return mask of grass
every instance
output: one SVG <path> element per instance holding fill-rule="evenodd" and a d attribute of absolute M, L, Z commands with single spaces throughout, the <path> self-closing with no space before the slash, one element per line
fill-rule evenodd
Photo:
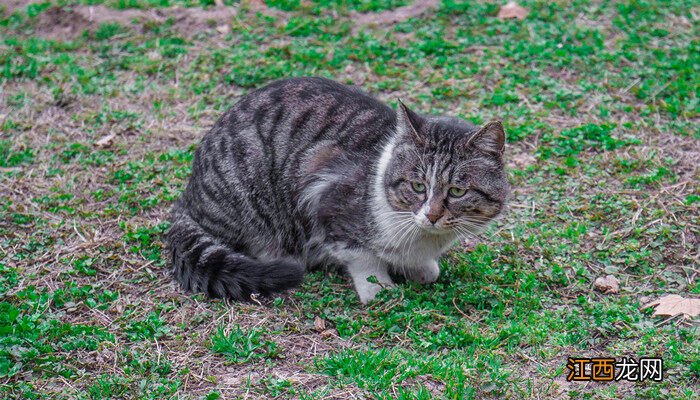
<path fill-rule="evenodd" d="M 355 13 L 377 13 L 410 3 L 405 1 L 268 1 L 268 8 L 225 0 L 238 14 L 225 20 L 207 13 L 214 1 L 53 1 L 6 6 L 0 27 L 0 398 L 377 398 L 568 398 L 691 399 L 700 383 L 699 320 L 660 318 L 640 306 L 667 293 L 699 298 L 700 187 L 698 6 L 693 2 L 653 0 L 547 2 L 521 1 L 531 12 L 524 21 L 499 21 L 497 3 L 444 1 L 418 18 L 360 28 Z M 346 278 L 334 271 L 311 272 L 300 290 L 255 304 L 230 304 L 181 293 L 171 281 L 160 241 L 168 226 L 167 211 L 187 183 L 194 148 L 205 131 L 239 96 L 276 78 L 316 74 L 360 85 L 393 104 L 399 97 L 420 111 L 458 115 L 479 124 L 500 117 L 508 130 L 508 170 L 514 188 L 510 211 L 479 243 L 458 247 L 442 260 L 443 274 L 435 285 L 404 284 L 362 307 Z M 664 357 L 664 382 L 567 383 L 566 357 Z M 595 278 L 610 274 L 621 280 L 620 294 L 604 294 L 594 289 Z M 93 22 L 76 16 L 89 4 L 103 4 L 106 11 Z M 159 7 L 166 17 L 143 19 L 140 11 Z M 65 20 L 76 21 L 80 29 L 66 29 Z"/>

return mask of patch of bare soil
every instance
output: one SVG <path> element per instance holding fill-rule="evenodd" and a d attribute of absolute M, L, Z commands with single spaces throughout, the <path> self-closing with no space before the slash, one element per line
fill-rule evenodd
<path fill-rule="evenodd" d="M 247 6 L 249 10 L 260 13 L 267 16 L 278 18 L 285 18 L 288 14 L 282 10 L 270 8 L 263 0 L 249 0 L 242 3 Z"/>
<path fill-rule="evenodd" d="M 678 174 L 681 181 L 693 181 L 698 179 L 700 160 L 700 141 L 688 136 L 681 136 L 673 134 L 659 135 L 659 146 L 662 152 L 673 158 L 677 163 L 677 167 L 674 171 Z"/>
<path fill-rule="evenodd" d="M 146 10 L 134 9 L 117 10 L 101 5 L 79 5 L 68 7 L 53 7 L 38 16 L 37 34 L 50 39 L 65 40 L 77 37 L 85 30 L 94 30 L 102 23 L 118 23 L 123 25 L 140 24 L 150 21 L 162 23 L 170 19 L 174 21 L 174 27 L 183 35 L 190 36 L 229 21 L 240 13 L 241 8 L 285 21 L 288 16 L 286 12 L 268 7 L 263 0 L 248 0 L 235 7 L 218 6 L 204 9 L 196 7 L 190 8 L 171 7 Z M 439 1 L 435 0 L 415 1 L 413 4 L 378 13 L 362 13 L 352 12 L 351 16 L 354 23 L 353 34 L 361 29 L 368 26 L 388 26 L 419 16 L 438 7 Z M 27 5 L 25 0 L 13 0 L 5 6 L 11 12 Z"/>
<path fill-rule="evenodd" d="M 73 10 L 56 7 L 51 7 L 37 17 L 36 32 L 40 35 L 51 39 L 66 40 L 77 36 L 90 27 L 90 22 L 81 15 Z"/>
<path fill-rule="evenodd" d="M 355 33 L 365 26 L 384 26 L 394 24 L 413 18 L 420 16 L 428 11 L 438 7 L 440 1 L 434 0 L 426 0 L 424 1 L 416 1 L 412 4 L 394 9 L 385 11 L 380 13 L 361 13 L 353 12 L 351 15 L 355 25 L 353 32 Z"/>
<path fill-rule="evenodd" d="M 102 23 L 118 23 L 123 25 L 140 24 L 151 21 L 161 23 L 171 18 L 174 22 L 174 27 L 181 33 L 189 36 L 223 23 L 228 22 L 238 14 L 239 10 L 235 7 L 218 7 L 205 9 L 199 8 L 181 8 L 177 7 L 146 10 L 131 9 L 121 10 L 112 9 L 101 5 L 93 6 L 53 7 L 38 16 L 37 33 L 47 38 L 62 40 L 75 38 L 85 30 L 94 30 Z M 271 14 L 259 9 L 266 15 Z"/>
<path fill-rule="evenodd" d="M 101 6 L 85 6 L 76 8 L 76 12 L 95 25 L 103 23 L 118 23 L 126 25 L 133 23 L 142 23 L 148 21 L 163 23 L 169 19 L 173 19 L 175 29 L 186 35 L 193 35 L 212 26 L 229 21 L 238 14 L 238 9 L 233 7 L 218 7 L 205 9 L 199 8 L 180 8 L 176 7 L 160 9 L 144 10 L 116 10 Z"/>

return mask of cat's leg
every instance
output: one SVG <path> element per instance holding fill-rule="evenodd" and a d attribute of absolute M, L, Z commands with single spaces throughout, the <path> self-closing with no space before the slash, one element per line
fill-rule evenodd
<path fill-rule="evenodd" d="M 420 283 L 425 284 L 430 283 L 434 283 L 438 279 L 440 272 L 439 263 L 435 260 L 430 260 L 418 266 L 405 266 L 404 273 L 407 279 Z"/>
<path fill-rule="evenodd" d="M 365 304 L 374 299 L 377 293 L 385 287 L 393 287 L 394 284 L 389 275 L 388 270 L 388 264 L 370 253 L 362 252 L 345 252 L 343 260 L 347 270 L 352 279 L 361 302 Z M 378 283 L 374 283 L 367 280 L 374 275 Z"/>

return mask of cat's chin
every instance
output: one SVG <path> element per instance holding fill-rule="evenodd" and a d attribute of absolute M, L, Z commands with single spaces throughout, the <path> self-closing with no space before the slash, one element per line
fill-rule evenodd
<path fill-rule="evenodd" d="M 432 235 L 445 235 L 453 233 L 453 229 L 447 229 L 430 225 L 417 224 L 421 230 L 425 233 Z"/>

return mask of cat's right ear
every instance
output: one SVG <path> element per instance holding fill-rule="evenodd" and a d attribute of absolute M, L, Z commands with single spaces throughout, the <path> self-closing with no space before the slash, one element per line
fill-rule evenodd
<path fill-rule="evenodd" d="M 412 111 L 398 98 L 399 109 L 397 113 L 397 128 L 399 133 L 403 135 L 408 135 L 416 144 L 421 145 L 425 143 L 419 132 L 422 126 L 422 121 L 421 117 Z"/>
<path fill-rule="evenodd" d="M 502 157 L 505 147 L 506 136 L 503 125 L 500 121 L 492 121 L 487 124 L 469 138 L 467 146 L 471 145 L 483 151 L 494 155 L 498 157 Z"/>

